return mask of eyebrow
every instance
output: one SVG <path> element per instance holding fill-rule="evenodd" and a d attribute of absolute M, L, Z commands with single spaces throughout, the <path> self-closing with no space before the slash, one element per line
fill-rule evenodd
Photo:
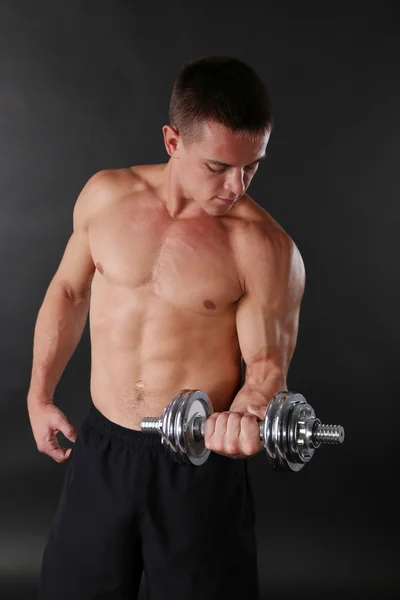
<path fill-rule="evenodd" d="M 220 166 L 229 167 L 233 167 L 233 165 L 219 161 L 211 159 L 206 159 L 206 162 Z M 251 163 L 248 164 L 251 165 L 252 165 L 265 159 L 267 155 L 266 152 L 265 154 L 255 160 Z"/>

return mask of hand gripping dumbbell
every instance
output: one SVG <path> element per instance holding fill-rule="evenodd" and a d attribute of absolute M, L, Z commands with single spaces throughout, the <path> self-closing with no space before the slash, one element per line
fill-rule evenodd
<path fill-rule="evenodd" d="M 337 425 L 324 425 L 316 417 L 313 409 L 300 393 L 284 391 L 276 394 L 268 405 L 264 421 L 259 421 L 259 436 L 264 443 L 268 462 L 273 469 L 281 471 L 285 470 L 298 471 L 311 459 L 315 451 L 322 443 L 329 444 L 344 443 L 344 427 Z M 182 390 L 165 408 L 160 418 L 144 418 L 141 423 L 141 431 L 161 435 L 161 444 L 168 448 L 177 462 L 201 465 L 208 459 L 210 452 L 204 445 L 205 422 L 214 411 L 208 395 L 199 390 Z"/>

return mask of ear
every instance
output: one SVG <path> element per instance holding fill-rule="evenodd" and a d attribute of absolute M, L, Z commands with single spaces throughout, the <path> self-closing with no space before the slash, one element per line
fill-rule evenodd
<path fill-rule="evenodd" d="M 170 125 L 164 125 L 162 129 L 163 133 L 164 141 L 167 152 L 172 158 L 179 158 L 178 151 L 178 146 L 180 139 L 180 135 L 178 131 L 174 127 Z"/>

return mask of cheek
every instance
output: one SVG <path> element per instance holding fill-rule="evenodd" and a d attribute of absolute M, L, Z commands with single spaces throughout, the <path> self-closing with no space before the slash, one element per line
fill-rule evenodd
<path fill-rule="evenodd" d="M 244 182 L 246 189 L 250 184 L 255 174 L 255 172 L 251 172 L 253 173 L 246 173 L 244 177 Z"/>
<path fill-rule="evenodd" d="M 217 189 L 222 186 L 224 181 L 221 176 L 219 177 L 207 171 L 201 171 L 199 174 L 199 181 L 201 181 L 203 186 L 209 189 Z"/>

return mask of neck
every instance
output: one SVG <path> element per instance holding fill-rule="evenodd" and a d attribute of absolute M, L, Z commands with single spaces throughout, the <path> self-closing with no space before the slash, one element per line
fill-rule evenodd
<path fill-rule="evenodd" d="M 165 204 L 167 210 L 171 217 L 176 219 L 183 218 L 196 218 L 204 215 L 204 211 L 196 202 L 192 197 L 185 193 L 182 187 L 177 166 L 177 159 L 170 158 L 164 169 L 160 191 L 160 195 Z"/>

